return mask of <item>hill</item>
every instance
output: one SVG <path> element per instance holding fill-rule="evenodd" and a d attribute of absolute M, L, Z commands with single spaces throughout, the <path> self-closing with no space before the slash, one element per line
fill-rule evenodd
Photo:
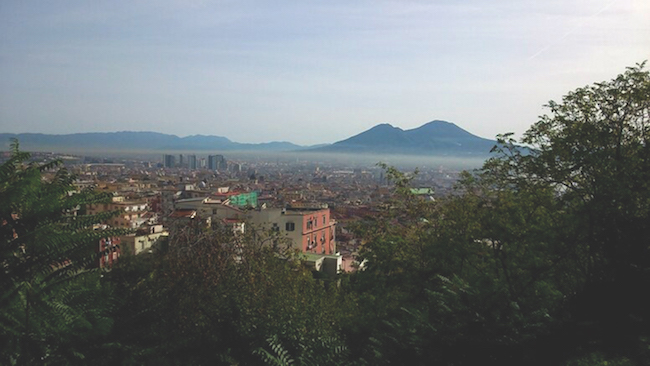
<path fill-rule="evenodd" d="M 415 155 L 450 155 L 455 156 L 478 155 L 488 155 L 491 148 L 495 145 L 496 141 L 478 137 L 450 122 L 435 120 L 417 128 L 408 130 L 404 130 L 386 123 L 375 126 L 370 129 L 359 134 L 327 146 L 316 148 L 309 151 L 349 153 L 384 153 Z"/>

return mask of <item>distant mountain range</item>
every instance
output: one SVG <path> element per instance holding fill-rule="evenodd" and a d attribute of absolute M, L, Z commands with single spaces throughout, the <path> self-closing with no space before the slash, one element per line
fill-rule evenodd
<path fill-rule="evenodd" d="M 330 145 L 302 146 L 287 142 L 274 142 L 255 144 L 233 142 L 226 137 L 197 135 L 184 137 L 153 132 L 135 132 L 85 133 L 58 135 L 31 133 L 16 134 L 0 133 L 0 148 L 4 150 L 8 149 L 10 138 L 17 138 L 23 150 L 42 151 L 86 151 L 90 152 L 139 151 L 254 151 L 264 152 L 297 151 L 326 153 L 389 154 L 452 156 L 487 155 L 496 142 L 476 136 L 449 122 L 436 120 L 414 129 L 406 130 L 387 124 L 381 124 L 357 135 Z"/>
<path fill-rule="evenodd" d="M 460 156 L 473 155 L 488 155 L 491 149 L 495 145 L 496 141 L 478 137 L 450 122 L 435 120 L 414 129 L 406 130 L 387 124 L 381 124 L 357 135 L 330 145 L 308 150 L 313 151 L 348 153 L 374 153 L 389 154 L 440 155 Z"/>
<path fill-rule="evenodd" d="M 84 133 L 60 135 L 41 134 L 35 133 L 11 134 L 4 133 L 0 134 L 1 146 L 6 149 L 11 138 L 18 138 L 21 148 L 27 150 L 98 151 L 121 151 L 125 150 L 138 151 L 163 151 L 167 150 L 206 151 L 287 151 L 304 149 L 305 147 L 288 142 L 273 142 L 256 144 L 240 143 L 234 142 L 225 137 L 215 136 L 196 135 L 184 137 L 153 132 L 126 132 L 96 133 Z"/>

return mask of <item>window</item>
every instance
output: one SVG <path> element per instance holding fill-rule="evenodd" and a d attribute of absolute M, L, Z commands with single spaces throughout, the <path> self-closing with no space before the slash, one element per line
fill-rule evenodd
<path fill-rule="evenodd" d="M 326 217 L 324 214 L 322 218 L 323 218 L 323 225 L 326 225 Z"/>
<path fill-rule="evenodd" d="M 291 222 L 287 222 L 285 226 L 285 230 L 288 231 L 294 231 L 295 229 L 295 223 Z"/>

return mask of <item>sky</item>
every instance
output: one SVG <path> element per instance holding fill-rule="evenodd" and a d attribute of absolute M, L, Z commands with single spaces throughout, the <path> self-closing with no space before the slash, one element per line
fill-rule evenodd
<path fill-rule="evenodd" d="M 447 120 L 481 137 L 494 138 L 498 133 L 514 132 L 518 137 L 548 111 L 542 106 L 581 86 L 612 79 L 627 68 L 650 58 L 650 0 L 493 0 L 391 1 L 375 0 L 281 1 L 122 0 L 66 1 L 1 0 L 0 4 L 0 132 L 65 134 L 84 132 L 153 131 L 184 136 L 200 134 L 224 136 L 236 142 L 288 141 L 304 145 L 336 142 L 383 123 L 410 130 L 432 120 Z"/>

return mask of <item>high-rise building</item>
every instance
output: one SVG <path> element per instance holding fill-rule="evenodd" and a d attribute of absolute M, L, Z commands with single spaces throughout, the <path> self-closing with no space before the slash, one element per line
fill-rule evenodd
<path fill-rule="evenodd" d="M 171 168 L 175 167 L 175 157 L 174 155 L 170 155 L 166 154 L 164 155 L 163 156 L 163 166 L 166 168 Z"/>
<path fill-rule="evenodd" d="M 189 155 L 187 161 L 188 159 L 188 168 L 192 170 L 196 170 L 197 168 L 197 159 L 196 155 Z"/>
<path fill-rule="evenodd" d="M 184 168 L 185 167 L 185 163 L 183 154 L 179 154 L 179 166 L 180 168 Z"/>
<path fill-rule="evenodd" d="M 217 169 L 220 170 L 226 170 L 227 168 L 227 162 L 224 156 L 222 155 L 216 155 L 218 163 L 217 164 Z"/>
<path fill-rule="evenodd" d="M 217 168 L 216 155 L 209 155 L 207 161 L 207 169 L 210 170 L 217 170 Z"/>
<path fill-rule="evenodd" d="M 227 166 L 227 163 L 223 155 L 209 155 L 208 158 L 208 167 L 206 167 L 210 170 L 225 170 Z"/>

